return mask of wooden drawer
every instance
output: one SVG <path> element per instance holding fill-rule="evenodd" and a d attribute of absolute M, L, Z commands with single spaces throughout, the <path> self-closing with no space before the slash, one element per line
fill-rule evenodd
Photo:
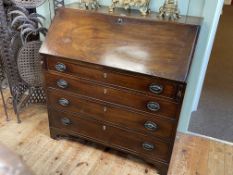
<path fill-rule="evenodd" d="M 46 73 L 46 83 L 47 87 L 59 88 L 72 92 L 78 93 L 78 94 L 90 97 L 101 100 L 120 105 L 123 105 L 132 108 L 150 113 L 167 117 L 172 118 L 176 118 L 179 111 L 179 104 L 169 101 L 161 99 L 157 97 L 148 96 L 138 93 L 134 93 L 134 92 L 118 88 L 119 89 L 99 84 L 93 83 L 93 82 L 78 78 L 55 73 Z M 63 88 L 58 87 L 58 81 L 63 86 Z"/>
<path fill-rule="evenodd" d="M 63 59 L 59 59 L 54 57 L 49 56 L 48 63 L 48 69 L 51 70 L 81 77 L 110 84 L 113 85 L 122 87 L 137 91 L 140 91 L 146 94 L 164 97 L 172 99 L 176 99 L 178 92 L 178 87 L 184 87 L 183 83 L 179 85 L 179 84 L 175 82 L 159 78 L 144 76 L 137 74 L 137 75 L 125 73 L 118 71 L 114 71 L 108 68 L 86 64 L 81 63 L 77 64 L 71 63 L 72 62 L 63 61 Z"/>
<path fill-rule="evenodd" d="M 102 143 L 108 146 L 118 147 L 119 148 L 129 150 L 132 152 L 143 155 L 145 157 L 156 157 L 157 160 L 168 162 L 170 155 L 170 144 L 136 133 L 132 132 L 119 128 L 97 122 L 84 118 L 80 115 L 72 115 L 62 112 L 57 112 L 53 110 L 49 110 L 49 117 L 50 127 L 58 128 L 63 130 L 65 132 L 75 132 L 79 136 L 91 139 Z"/>
<path fill-rule="evenodd" d="M 177 121 L 173 121 L 165 119 L 162 119 L 158 117 L 151 115 L 140 113 L 136 113 L 132 111 L 102 102 L 89 99 L 78 96 L 74 96 L 73 94 L 59 90 L 53 90 L 48 90 L 48 105 L 51 107 L 62 110 L 68 111 L 72 113 L 79 113 L 84 114 L 97 120 L 104 122 L 108 122 L 112 124 L 112 125 L 116 125 L 131 129 L 140 132 L 144 134 L 150 134 L 150 135 L 162 138 L 162 139 L 173 140 L 173 134 L 175 133 Z M 59 104 L 59 100 L 64 99 L 68 99 L 69 103 L 66 107 Z"/>

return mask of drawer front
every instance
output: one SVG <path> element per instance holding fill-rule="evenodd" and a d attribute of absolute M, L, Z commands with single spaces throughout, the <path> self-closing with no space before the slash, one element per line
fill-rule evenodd
<path fill-rule="evenodd" d="M 139 93 L 135 93 L 131 91 L 120 89 L 118 89 L 106 86 L 100 84 L 96 84 L 92 82 L 78 78 L 70 77 L 63 75 L 57 74 L 46 74 L 46 81 L 47 87 L 59 88 L 65 90 L 94 98 L 112 103 L 125 106 L 146 112 L 171 118 L 175 118 L 179 110 L 179 104 L 161 99 L 156 97 L 148 96 Z"/>
<path fill-rule="evenodd" d="M 105 103 L 99 101 L 99 102 L 89 99 L 78 96 L 74 96 L 73 94 L 59 90 L 48 90 L 48 105 L 54 108 L 62 110 L 69 111 L 73 113 L 79 113 L 83 114 L 100 121 L 104 122 L 108 122 L 114 125 L 116 125 L 131 129 L 140 132 L 144 134 L 149 134 L 153 136 L 159 137 L 163 139 L 171 140 L 173 139 L 173 135 L 176 129 L 176 121 L 166 120 L 152 115 L 148 115 L 140 113 L 136 113 L 116 106 Z M 67 99 L 70 103 L 66 106 L 60 104 L 60 99 Z"/>
<path fill-rule="evenodd" d="M 141 75 L 133 75 L 120 72 L 115 72 L 109 69 L 101 67 L 93 66 L 88 66 L 84 64 L 74 64 L 67 62 L 66 62 L 61 59 L 57 59 L 53 58 L 54 59 L 48 59 L 48 69 L 56 71 L 81 77 L 110 84 L 113 85 L 119 86 L 133 90 L 140 91 L 147 94 L 152 95 L 164 97 L 172 99 L 175 99 L 177 95 L 178 88 L 178 84 L 174 82 L 157 78 L 146 77 Z"/>
<path fill-rule="evenodd" d="M 77 135 L 90 138 L 110 146 L 118 147 L 120 148 L 129 150 L 133 152 L 138 153 L 147 157 L 155 156 L 155 159 L 159 159 L 163 161 L 169 161 L 170 153 L 170 144 L 142 135 L 122 129 L 115 127 L 96 122 L 95 121 L 82 118 L 82 116 L 78 115 L 72 115 L 65 113 L 61 112 L 57 112 L 53 110 L 49 110 L 49 115 L 50 127 L 52 127 L 64 130 L 67 132 L 71 131 L 77 133 Z"/>

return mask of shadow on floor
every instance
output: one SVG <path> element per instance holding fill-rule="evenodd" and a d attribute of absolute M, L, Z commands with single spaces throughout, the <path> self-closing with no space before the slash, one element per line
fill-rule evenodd
<path fill-rule="evenodd" d="M 214 45 L 210 60 L 208 67 L 207 72 L 199 105 L 198 110 L 192 114 L 191 120 L 190 122 L 189 131 L 205 135 L 219 139 L 227 141 L 233 142 L 233 6 L 225 6 L 221 18 Z"/>

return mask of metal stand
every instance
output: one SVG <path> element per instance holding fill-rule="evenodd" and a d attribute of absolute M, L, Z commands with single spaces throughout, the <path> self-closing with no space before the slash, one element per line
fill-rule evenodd
<path fill-rule="evenodd" d="M 64 5 L 64 0 L 53 0 L 54 4 L 54 9 L 55 11 L 59 8 L 64 6 L 65 4 Z"/>
<path fill-rule="evenodd" d="M 9 122 L 9 118 L 7 110 L 7 105 L 6 105 L 3 93 L 2 89 L 2 85 L 0 85 L 0 91 L 2 99 L 4 110 L 7 122 L 8 120 Z"/>

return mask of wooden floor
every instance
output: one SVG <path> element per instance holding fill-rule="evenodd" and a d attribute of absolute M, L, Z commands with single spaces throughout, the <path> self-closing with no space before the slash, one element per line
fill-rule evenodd
<path fill-rule="evenodd" d="M 26 163 L 35 173 L 35 175 L 157 175 L 156 171 L 154 167 L 132 156 L 109 149 L 102 146 L 83 141 L 76 142 L 61 140 L 60 141 L 52 140 L 49 136 L 47 113 L 45 107 L 39 106 L 32 106 L 21 113 L 22 123 L 17 125 L 14 113 L 10 109 L 10 116 L 14 118 L 7 122 L 5 120 L 2 108 L 0 108 L 0 141 L 20 155 Z M 233 146 L 228 145 L 193 136 L 178 133 L 171 165 L 169 172 L 169 175 L 233 175 Z"/>

